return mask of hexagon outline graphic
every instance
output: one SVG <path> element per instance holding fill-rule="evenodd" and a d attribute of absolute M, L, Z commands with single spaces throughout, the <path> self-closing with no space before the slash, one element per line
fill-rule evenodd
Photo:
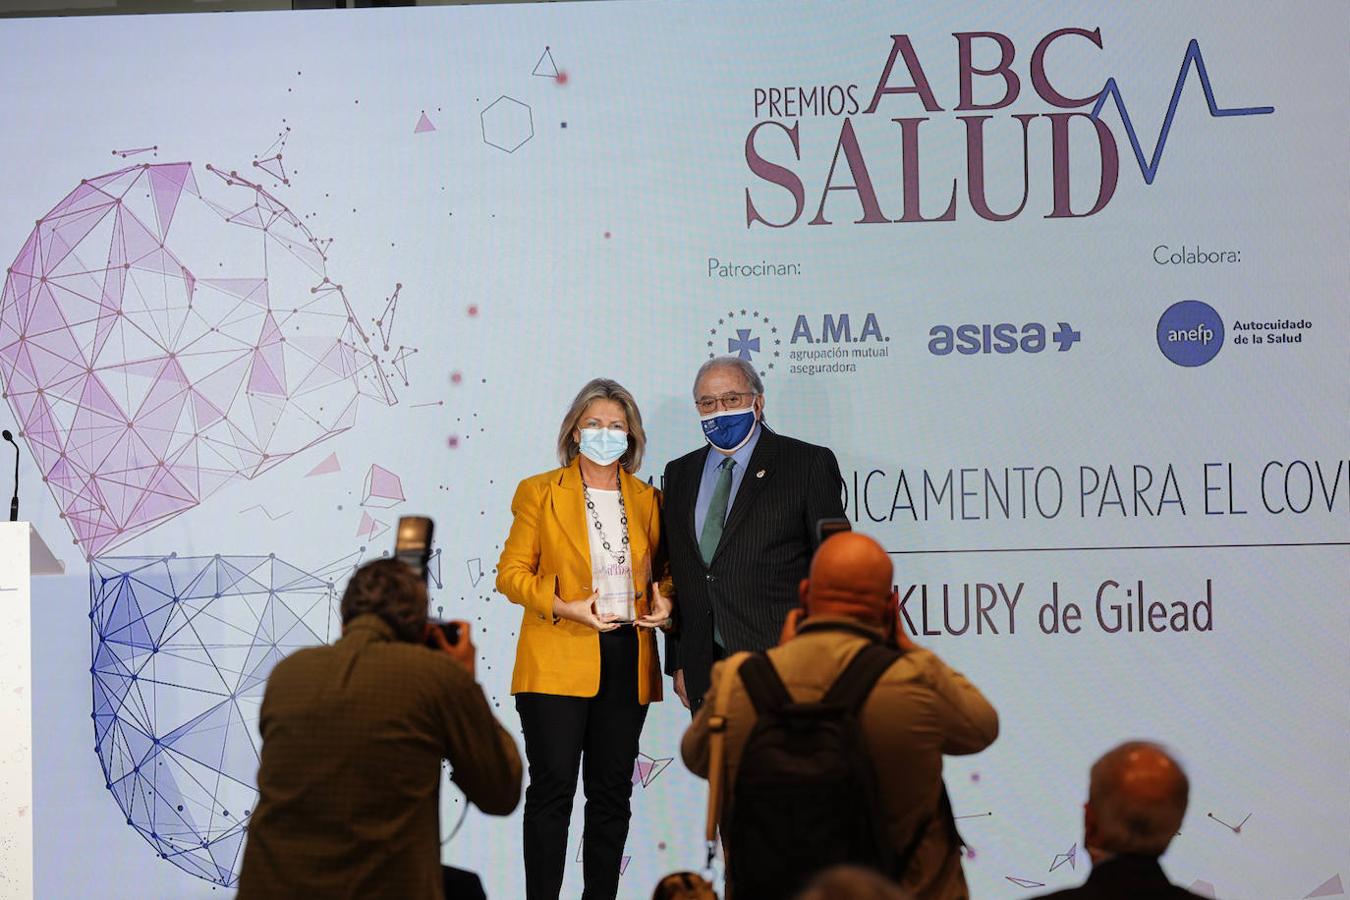
<path fill-rule="evenodd" d="M 507 95 L 503 94 L 480 112 L 480 124 L 484 142 L 491 146 L 508 153 L 513 153 L 534 137 L 532 117 L 532 107 Z M 528 129 L 528 133 L 519 138 L 521 120 L 519 109 L 524 109 L 524 117 L 523 123 Z M 501 124 L 490 125 L 489 119 L 490 112 L 493 121 Z M 510 130 L 514 124 L 517 133 L 511 135 Z M 501 104 L 501 108 L 494 114 L 493 110 Z M 505 129 L 505 133 L 498 133 L 498 129 Z M 488 137 L 491 129 L 493 137 Z M 514 116 L 515 122 L 509 121 Z"/>

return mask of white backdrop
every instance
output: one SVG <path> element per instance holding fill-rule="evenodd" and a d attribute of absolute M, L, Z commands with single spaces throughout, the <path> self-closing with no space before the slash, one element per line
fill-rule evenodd
<path fill-rule="evenodd" d="M 578 386 L 596 374 L 617 378 L 638 396 L 650 438 L 646 477 L 700 442 L 689 380 L 710 352 L 744 351 L 765 374 L 768 419 L 782 432 L 833 447 L 846 475 L 850 518 L 890 548 L 918 637 L 971 677 L 1001 710 L 1003 736 L 983 755 L 948 761 L 947 779 L 973 851 L 965 866 L 976 896 L 1024 896 L 1085 878 L 1080 819 L 1089 762 L 1121 739 L 1151 737 L 1173 746 L 1192 773 L 1192 808 L 1165 862 L 1175 880 L 1220 898 L 1331 896 L 1350 878 L 1349 660 L 1350 420 L 1346 251 L 1350 217 L 1344 53 L 1350 24 L 1340 3 L 1157 6 L 616 3 L 350 12 L 14 21 L 1 24 L 0 251 L 8 271 L 0 315 L 0 377 L 23 444 L 24 515 L 61 540 L 71 576 L 39 584 L 33 612 L 35 874 L 39 896 L 204 897 L 230 893 L 252 794 L 257 699 L 276 656 L 333 634 L 330 607 L 354 564 L 389 549 L 398 514 L 434 515 L 441 549 L 436 608 L 477 623 L 481 678 L 510 729 L 519 729 L 508 689 L 518 611 L 491 589 L 514 483 L 549 466 L 558 421 Z M 647 719 L 622 896 L 643 897 L 662 872 L 699 865 L 702 786 L 674 758 L 687 713 L 667 701 Z M 482 872 L 493 897 L 520 894 L 520 823 L 470 813 L 444 858 Z M 1188 631 L 1111 628 L 1142 587 L 1146 602 L 1188 610 Z M 1054 594 L 1081 609 L 1078 633 L 1045 633 L 1039 612 Z M 965 591 L 987 614 L 962 630 Z M 1097 128 L 1087 115 L 1111 78 Z M 462 802 L 446 794 L 447 833 Z"/>

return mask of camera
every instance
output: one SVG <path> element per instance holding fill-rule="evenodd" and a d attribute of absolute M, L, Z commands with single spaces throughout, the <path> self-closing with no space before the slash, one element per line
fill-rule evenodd
<path fill-rule="evenodd" d="M 455 645 L 460 640 L 460 628 L 457 623 L 428 619 L 428 625 L 441 631 L 450 645 Z M 434 649 L 440 649 L 440 645 L 432 638 L 428 637 L 426 645 Z"/>
<path fill-rule="evenodd" d="M 827 539 L 837 533 L 851 531 L 851 525 L 847 518 L 838 518 L 831 517 L 818 519 L 815 524 L 815 544 L 817 548 Z"/>
<path fill-rule="evenodd" d="M 425 583 L 429 583 L 428 565 L 430 560 L 434 523 L 428 516 L 404 516 L 399 518 L 395 541 L 395 557 L 415 570 Z M 458 643 L 460 636 L 459 626 L 454 623 L 430 619 L 427 624 L 441 632 L 450 645 Z M 427 645 L 438 650 L 440 646 L 428 635 Z"/>

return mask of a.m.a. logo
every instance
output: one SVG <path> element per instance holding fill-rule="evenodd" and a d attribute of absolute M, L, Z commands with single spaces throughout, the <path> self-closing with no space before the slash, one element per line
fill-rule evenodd
<path fill-rule="evenodd" d="M 776 326 L 760 310 L 741 309 L 728 311 L 725 315 L 719 316 L 714 326 L 709 329 L 709 337 L 706 344 L 708 358 L 731 355 L 752 363 L 763 377 L 775 368 L 775 362 L 780 356 L 782 339 Z"/>
<path fill-rule="evenodd" d="M 825 313 L 818 320 L 818 330 L 813 330 L 811 318 L 804 314 L 798 316 L 789 342 L 794 345 L 800 342 L 826 344 L 830 343 L 845 344 L 857 343 L 866 344 L 869 340 L 877 344 L 889 342 L 890 338 L 883 334 L 875 313 L 867 312 L 855 337 L 854 321 L 848 312 L 835 314 Z"/>
<path fill-rule="evenodd" d="M 890 357 L 890 336 L 884 332 L 875 312 L 857 313 L 840 312 L 815 315 L 802 313 L 797 316 L 789 342 L 789 354 L 792 364 L 789 371 L 797 374 L 846 373 L 856 371 L 858 363 Z"/>

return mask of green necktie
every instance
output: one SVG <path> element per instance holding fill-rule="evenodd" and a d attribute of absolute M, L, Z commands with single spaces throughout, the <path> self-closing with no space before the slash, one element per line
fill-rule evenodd
<path fill-rule="evenodd" d="M 719 464 L 719 474 L 712 495 L 700 537 L 699 544 L 700 553 L 705 563 L 710 563 L 722 536 L 732 483 L 732 471 L 735 465 L 735 460 L 729 457 Z"/>

